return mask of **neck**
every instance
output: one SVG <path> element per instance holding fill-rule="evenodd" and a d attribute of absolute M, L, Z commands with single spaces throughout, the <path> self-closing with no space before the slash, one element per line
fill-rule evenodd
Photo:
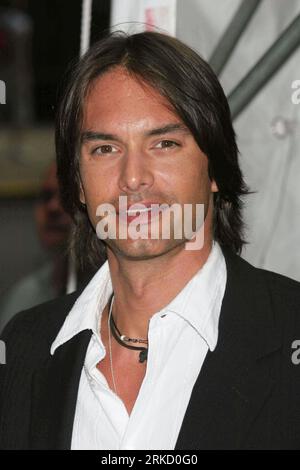
<path fill-rule="evenodd" d="M 212 247 L 212 239 L 209 221 L 207 216 L 204 227 L 204 244 L 201 250 L 186 250 L 184 243 L 164 254 L 150 259 L 137 261 L 116 255 L 109 247 L 107 253 L 114 293 L 113 317 L 121 333 L 133 338 L 147 338 L 150 318 L 169 303 L 184 287 L 196 273 L 206 262 Z"/>

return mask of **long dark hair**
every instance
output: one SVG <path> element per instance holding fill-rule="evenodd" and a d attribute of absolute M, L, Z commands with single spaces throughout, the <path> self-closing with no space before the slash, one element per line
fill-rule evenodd
<path fill-rule="evenodd" d="M 178 115 L 190 130 L 201 150 L 206 154 L 209 164 L 209 176 L 216 181 L 219 191 L 214 194 L 213 238 L 221 244 L 239 254 L 245 241 L 243 237 L 244 227 L 242 216 L 243 196 L 249 193 L 241 172 L 238 161 L 238 150 L 232 125 L 228 103 L 220 83 L 211 68 L 197 53 L 177 39 L 157 32 L 146 32 L 130 35 L 120 32 L 115 32 L 94 44 L 86 54 L 69 70 L 67 82 L 58 108 L 56 127 L 56 144 L 58 176 L 63 206 L 72 217 L 75 223 L 72 241 L 72 247 L 81 262 L 98 266 L 105 258 L 105 245 L 97 236 L 89 220 L 86 209 L 79 200 L 79 173 L 80 139 L 84 101 L 92 82 L 113 67 L 122 65 L 131 74 L 152 86 L 168 99 Z"/>

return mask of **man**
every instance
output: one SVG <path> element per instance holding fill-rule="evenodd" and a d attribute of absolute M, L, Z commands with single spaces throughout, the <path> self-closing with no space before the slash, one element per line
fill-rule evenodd
<path fill-rule="evenodd" d="M 77 286 L 85 285 L 94 273 L 87 270 L 77 269 L 76 264 L 72 262 L 67 249 L 72 227 L 72 222 L 70 217 L 61 206 L 58 182 L 56 174 L 58 170 L 54 161 L 48 168 L 36 203 L 34 212 L 37 232 L 40 242 L 48 257 L 47 261 L 37 269 L 21 279 L 6 292 L 0 299 L 0 332 L 15 314 L 20 311 L 55 298 L 63 294 L 73 292 Z"/>
<path fill-rule="evenodd" d="M 76 222 L 75 249 L 83 261 L 99 265 L 103 249 L 108 259 L 84 290 L 19 314 L 7 327 L 2 338 L 7 346 L 7 364 L 1 367 L 0 412 L 0 448 L 63 449 L 175 449 L 300 448 L 300 378 L 296 345 L 300 335 L 299 307 L 300 291 L 298 283 L 278 275 L 254 268 L 237 256 L 244 242 L 242 236 L 241 198 L 247 191 L 238 164 L 238 154 L 226 98 L 213 72 L 199 56 L 177 40 L 158 33 L 141 33 L 130 36 L 115 34 L 95 44 L 72 72 L 58 114 L 56 139 L 58 171 L 64 205 Z M 163 217 L 174 204 L 182 208 L 189 204 L 193 208 L 190 216 L 183 210 L 183 220 L 192 223 L 192 230 L 176 237 L 181 218 L 174 212 L 170 221 L 170 237 L 164 237 Z M 101 229 L 103 220 L 112 221 L 115 209 L 116 231 L 107 223 L 107 238 Z M 136 219 L 145 237 L 129 236 Z M 203 245 L 191 247 L 200 233 L 204 234 Z M 204 222 L 199 220 L 196 208 L 204 207 Z M 164 212 L 155 212 L 156 204 L 164 205 Z M 158 237 L 152 237 L 152 227 L 158 227 Z M 119 198 L 127 197 L 124 209 Z"/>
<path fill-rule="evenodd" d="M 41 188 L 34 212 L 37 232 L 41 244 L 48 256 L 47 262 L 45 262 L 37 269 L 20 280 L 9 289 L 0 299 L 0 333 L 8 321 L 19 311 L 52 299 L 66 292 L 66 288 L 68 275 L 68 257 L 66 256 L 67 246 L 67 241 L 69 238 L 71 226 L 71 218 L 62 208 L 59 197 L 58 184 L 56 173 L 56 164 L 53 162 L 47 170 Z"/>

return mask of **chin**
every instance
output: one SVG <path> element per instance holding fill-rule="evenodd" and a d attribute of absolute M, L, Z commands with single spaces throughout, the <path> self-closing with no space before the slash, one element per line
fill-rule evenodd
<path fill-rule="evenodd" d="M 184 248 L 185 241 L 181 240 L 147 240 L 140 239 L 136 240 L 110 240 L 107 244 L 111 251 L 119 256 L 129 259 L 134 260 L 143 260 L 152 259 L 156 257 L 162 256 L 167 253 L 181 246 L 181 244 Z"/>

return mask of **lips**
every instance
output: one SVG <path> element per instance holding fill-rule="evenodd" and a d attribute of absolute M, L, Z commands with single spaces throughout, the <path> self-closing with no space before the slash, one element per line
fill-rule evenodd
<path fill-rule="evenodd" d="M 129 223 L 137 218 L 140 219 L 137 221 L 141 224 L 146 223 L 150 223 L 152 219 L 158 215 L 159 211 L 160 202 L 152 201 L 147 201 L 138 203 L 128 204 L 123 208 L 120 207 L 118 212 L 119 218 L 122 222 L 126 221 Z"/>
<path fill-rule="evenodd" d="M 151 208 L 152 205 L 159 205 L 162 203 L 155 201 L 141 201 L 143 202 L 133 203 L 128 203 L 123 205 L 119 204 L 119 209 L 117 212 L 117 213 L 121 212 L 125 210 L 127 212 L 131 210 L 132 211 L 142 211 L 143 209 L 147 209 Z"/>

